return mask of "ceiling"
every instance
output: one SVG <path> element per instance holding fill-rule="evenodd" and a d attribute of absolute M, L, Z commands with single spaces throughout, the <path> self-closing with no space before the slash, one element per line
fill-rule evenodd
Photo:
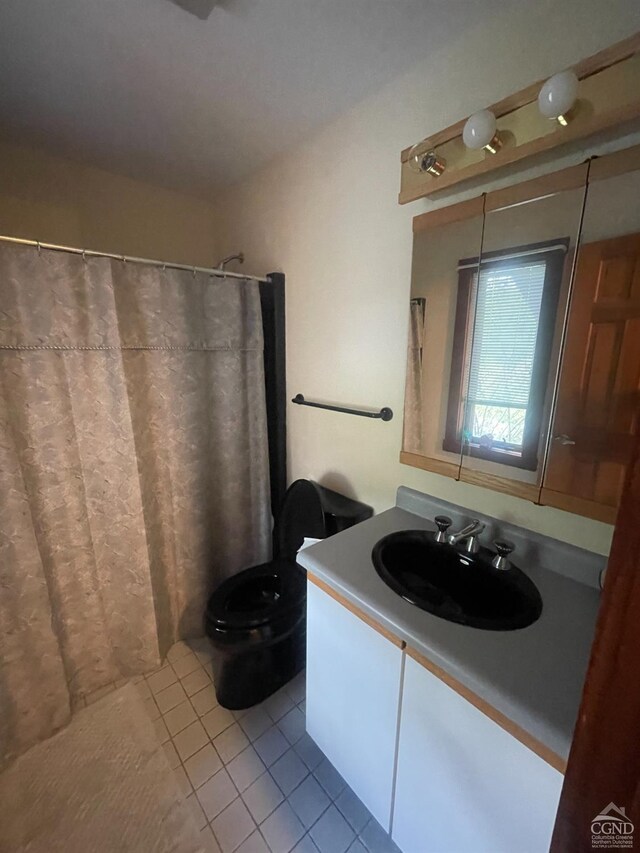
<path fill-rule="evenodd" d="M 198 20 L 167 0 L 2 0 L 0 7 L 0 124 L 4 135 L 100 167 L 167 186 L 203 195 L 242 178 L 428 55 L 434 49 L 502 6 L 499 0 L 223 0 L 207 21 Z"/>

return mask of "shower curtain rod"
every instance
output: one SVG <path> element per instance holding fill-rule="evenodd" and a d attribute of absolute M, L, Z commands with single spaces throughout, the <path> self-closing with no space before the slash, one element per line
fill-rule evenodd
<path fill-rule="evenodd" d="M 58 251 L 81 255 L 85 257 L 97 257 L 114 259 L 129 263 L 144 264 L 172 269 L 203 273 L 222 278 L 232 278 L 267 283 L 271 282 L 270 278 L 230 272 L 220 269 L 172 263 L 154 259 L 139 258 L 134 256 L 122 255 L 54 244 L 22 238 L 0 235 L 0 241 L 29 246 L 42 250 Z"/>

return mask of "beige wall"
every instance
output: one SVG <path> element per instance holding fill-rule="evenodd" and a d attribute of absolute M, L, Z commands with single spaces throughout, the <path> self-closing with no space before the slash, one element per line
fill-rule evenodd
<path fill-rule="evenodd" d="M 21 237 L 103 251 L 206 266 L 212 266 L 220 258 L 219 224 L 214 206 L 204 201 L 46 154 L 39 150 L 0 142 L 0 234 Z"/>
<path fill-rule="evenodd" d="M 403 147 L 540 78 L 555 72 L 638 29 L 638 5 L 627 0 L 564 0 L 507 7 L 495 20 L 489 20 L 443 51 L 433 54 L 409 75 L 397 80 L 290 153 L 227 194 L 225 208 L 228 229 L 225 249 L 243 247 L 255 271 L 282 269 L 287 275 L 288 392 L 350 405 L 392 406 L 396 417 L 387 423 L 289 405 L 289 477 L 309 476 L 368 501 L 379 511 L 394 504 L 396 489 L 401 483 L 603 553 L 609 549 L 610 527 L 410 468 L 398 462 L 402 433 L 402 417 L 412 241 L 411 217 L 435 205 L 425 201 L 398 207 L 399 153 Z M 440 206 L 471 193 L 452 193 Z M 561 162 L 578 162 L 583 156 L 575 153 Z"/>

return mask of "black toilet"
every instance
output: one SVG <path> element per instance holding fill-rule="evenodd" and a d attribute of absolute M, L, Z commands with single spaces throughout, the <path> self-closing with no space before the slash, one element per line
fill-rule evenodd
<path fill-rule="evenodd" d="M 275 556 L 270 562 L 249 568 L 223 582 L 211 595 L 205 613 L 205 630 L 214 648 L 213 665 L 216 695 L 220 705 L 229 709 L 248 708 L 266 698 L 295 676 L 305 666 L 306 612 L 306 573 L 296 562 L 296 555 L 304 537 L 325 538 L 372 516 L 371 507 L 325 488 L 314 482 L 300 479 L 291 485 L 285 495 L 275 537 Z"/>

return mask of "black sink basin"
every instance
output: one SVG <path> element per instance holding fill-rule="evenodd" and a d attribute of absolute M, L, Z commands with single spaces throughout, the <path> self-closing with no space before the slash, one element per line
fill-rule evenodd
<path fill-rule="evenodd" d="M 448 544 L 435 542 L 433 532 L 421 530 L 407 530 L 390 534 L 379 541 L 373 549 L 372 558 L 376 571 L 388 586 L 408 602 L 443 619 L 472 627 L 493 630 L 512 630 L 526 627 L 538 619 L 542 611 L 542 600 L 534 583 L 516 565 L 507 570 L 496 570 L 491 564 L 494 555 L 484 548 L 472 556 Z"/>

